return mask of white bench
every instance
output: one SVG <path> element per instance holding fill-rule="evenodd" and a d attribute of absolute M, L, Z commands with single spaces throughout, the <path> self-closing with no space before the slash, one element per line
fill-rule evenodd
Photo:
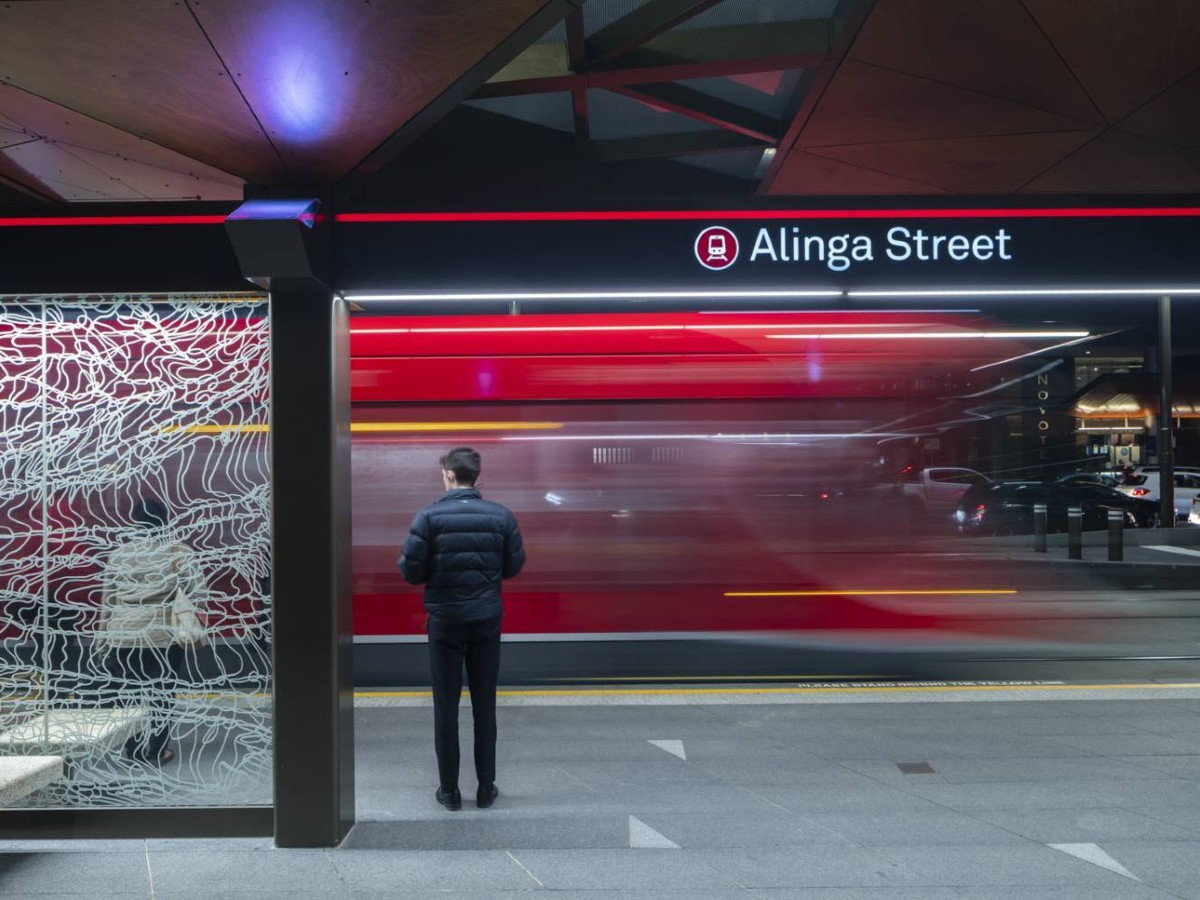
<path fill-rule="evenodd" d="M 95 708 L 51 709 L 0 733 L 0 758 L 45 754 L 61 756 L 69 759 L 97 746 L 112 748 L 122 747 L 129 738 L 142 731 L 149 724 L 150 710 L 138 707 L 124 708 Z"/>
<path fill-rule="evenodd" d="M 0 758 L 0 807 L 9 807 L 31 794 L 65 777 L 64 759 L 60 756 L 9 756 Z"/>

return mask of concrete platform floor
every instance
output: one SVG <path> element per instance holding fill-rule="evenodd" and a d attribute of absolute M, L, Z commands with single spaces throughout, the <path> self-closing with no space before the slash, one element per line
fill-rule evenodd
<path fill-rule="evenodd" d="M 1200 898 L 1200 683 L 1126 686 L 1026 685 L 947 685 L 918 688 L 717 687 L 505 692 L 500 713 L 499 800 L 490 810 L 475 810 L 468 707 L 462 714 L 464 810 L 451 814 L 436 804 L 431 709 L 421 691 L 375 692 L 359 696 L 357 708 L 357 826 L 341 848 L 326 850 L 275 850 L 268 839 L 0 842 L 0 898 L 149 897 L 155 900 L 383 898 L 551 898 L 555 900 L 861 900 Z"/>

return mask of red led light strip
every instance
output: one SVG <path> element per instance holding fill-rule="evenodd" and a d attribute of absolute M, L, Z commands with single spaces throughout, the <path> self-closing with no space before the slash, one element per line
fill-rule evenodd
<path fill-rule="evenodd" d="M 802 210 L 669 210 L 425 212 L 341 213 L 334 215 L 335 222 L 350 224 L 464 222 L 661 221 L 728 220 L 927 219 L 1044 218 L 1117 218 L 1200 217 L 1200 207 L 1097 207 L 1093 208 L 1043 208 Z M 181 225 L 221 225 L 227 220 L 225 215 L 116 215 L 92 216 L 0 217 L 0 227 L 160 226 Z"/>
<path fill-rule="evenodd" d="M 226 215 L 128 215 L 127 216 L 55 217 L 16 217 L 8 218 L 0 217 L 0 227 L 55 227 L 148 225 L 153 226 L 180 225 L 218 225 L 226 223 Z"/>
<path fill-rule="evenodd" d="M 752 220 L 815 219 L 901 219 L 1049 218 L 1200 217 L 1200 207 L 1127 208 L 1119 207 L 1092 208 L 945 209 L 787 210 L 718 210 L 564 211 L 436 212 L 341 213 L 334 215 L 335 222 L 351 224 L 390 223 L 616 221 Z"/>

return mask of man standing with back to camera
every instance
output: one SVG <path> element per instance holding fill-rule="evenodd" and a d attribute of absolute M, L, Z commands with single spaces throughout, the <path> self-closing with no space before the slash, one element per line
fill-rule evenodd
<path fill-rule="evenodd" d="M 475 486 L 481 470 L 480 453 L 468 447 L 457 447 L 439 459 L 445 494 L 415 515 L 398 564 L 403 577 L 411 584 L 424 584 L 435 723 L 435 745 L 440 781 L 435 797 L 448 810 L 460 810 L 462 803 L 458 783 L 459 769 L 458 712 L 465 661 L 474 725 L 474 760 L 478 780 L 477 807 L 490 808 L 499 793 L 495 785 L 496 693 L 500 654 L 501 616 L 501 581 L 518 575 L 526 558 L 515 515 L 503 505 L 485 500 Z"/>

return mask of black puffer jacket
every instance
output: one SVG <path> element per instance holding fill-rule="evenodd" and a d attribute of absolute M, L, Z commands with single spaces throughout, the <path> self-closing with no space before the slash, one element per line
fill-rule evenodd
<path fill-rule="evenodd" d="M 471 622 L 491 618 L 501 614 L 501 580 L 517 576 L 526 560 L 517 520 L 505 506 L 483 499 L 476 488 L 458 488 L 450 491 L 418 513 L 413 522 L 398 565 L 403 576 L 410 584 L 425 584 L 424 605 L 431 617 L 448 622 Z"/>

